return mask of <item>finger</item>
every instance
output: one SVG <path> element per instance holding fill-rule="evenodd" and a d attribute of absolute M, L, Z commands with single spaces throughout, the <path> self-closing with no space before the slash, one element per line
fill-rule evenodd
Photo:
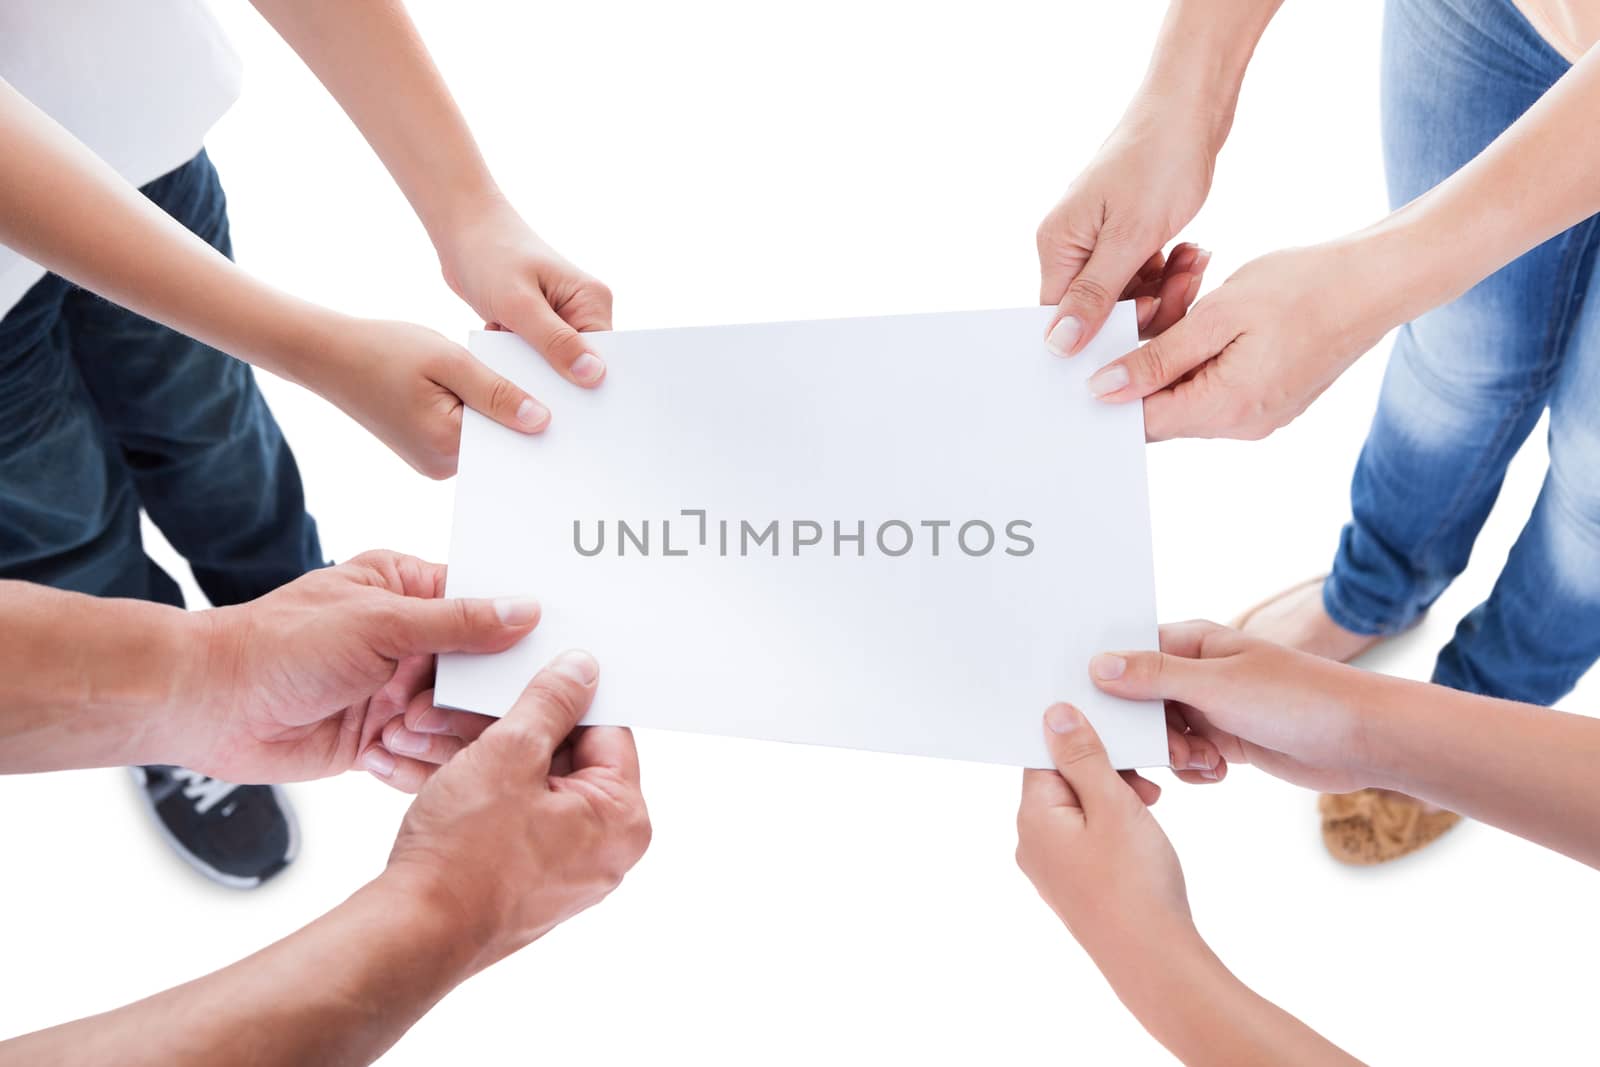
<path fill-rule="evenodd" d="M 1100 330 L 1117 300 L 1150 253 L 1121 237 L 1101 234 L 1088 260 L 1068 285 L 1047 334 L 1046 345 L 1055 354 L 1065 356 L 1076 354 Z"/>
<path fill-rule="evenodd" d="M 636 746 L 631 730 L 622 727 L 595 726 L 578 729 L 571 744 L 571 773 L 578 774 L 590 769 L 603 769 L 614 773 L 626 782 L 637 786 L 640 778 L 640 767 Z"/>
<path fill-rule="evenodd" d="M 462 358 L 449 364 L 443 372 L 436 375 L 439 384 L 453 392 L 464 404 L 502 425 L 519 432 L 531 434 L 541 432 L 549 425 L 551 414 L 548 408 L 516 385 L 468 353 L 463 353 Z"/>
<path fill-rule="evenodd" d="M 1125 795 L 1127 787 L 1112 767 L 1098 735 L 1080 711 L 1070 704 L 1058 703 L 1046 711 L 1044 731 L 1047 745 L 1058 772 L 1077 797 L 1086 817 L 1092 819 L 1097 808 L 1114 802 Z"/>
<path fill-rule="evenodd" d="M 385 725 L 381 735 L 384 746 L 391 754 L 437 765 L 447 762 L 464 747 L 465 741 L 451 735 L 414 732 L 405 727 L 403 719 L 394 719 Z"/>
<path fill-rule="evenodd" d="M 515 332 L 537 350 L 552 367 L 573 383 L 585 387 L 597 386 L 603 379 L 607 369 L 600 357 L 590 349 L 588 341 L 577 328 L 565 320 L 551 308 L 541 292 L 531 291 L 512 304 L 510 312 L 502 324 Z"/>
<path fill-rule="evenodd" d="M 1162 652 L 1190 659 L 1205 658 L 1205 642 L 1208 637 L 1227 632 L 1228 628 L 1209 620 L 1195 619 L 1181 622 L 1162 624 L 1159 628 L 1159 646 Z"/>
<path fill-rule="evenodd" d="M 372 745 L 361 756 L 361 766 L 379 780 L 403 792 L 414 794 L 419 791 L 438 768 L 433 764 L 394 755 L 380 745 Z"/>
<path fill-rule="evenodd" d="M 487 743 L 492 739 L 497 747 L 503 747 L 514 753 L 514 763 L 532 767 L 540 777 L 548 776 L 553 756 L 589 709 L 598 680 L 598 663 L 587 652 L 572 650 L 561 653 L 534 677 L 507 715 L 484 731 L 481 741 Z"/>
<path fill-rule="evenodd" d="M 1163 253 L 1158 250 L 1149 257 L 1130 280 L 1119 296 L 1119 300 L 1133 299 L 1140 295 L 1156 295 L 1149 289 L 1153 285 L 1157 285 L 1167 271 L 1167 262 Z"/>
<path fill-rule="evenodd" d="M 398 596 L 387 599 L 381 606 L 382 614 L 375 643 L 380 653 L 395 659 L 417 654 L 461 651 L 479 653 L 503 651 L 516 643 L 538 624 L 541 609 L 537 601 L 528 597 L 434 599 Z"/>
<path fill-rule="evenodd" d="M 406 728 L 414 732 L 430 734 L 446 734 L 469 742 L 474 740 L 496 720 L 492 717 L 455 709 L 439 707 L 434 704 L 434 691 L 429 689 L 412 698 L 405 711 L 403 720 Z"/>
<path fill-rule="evenodd" d="M 1145 806 L 1151 806 L 1158 800 L 1161 794 L 1161 787 L 1133 770 L 1124 770 L 1117 773 L 1130 786 Z"/>
<path fill-rule="evenodd" d="M 1215 363 L 1202 363 L 1193 376 L 1144 398 L 1145 440 L 1152 442 L 1187 437 L 1205 438 L 1228 437 L 1237 438 L 1260 437 L 1246 432 L 1248 428 L 1240 424 L 1236 411 L 1236 402 L 1230 403 L 1230 390 L 1221 383 L 1214 372 Z"/>
<path fill-rule="evenodd" d="M 1156 285 L 1155 298 L 1159 301 L 1160 313 L 1153 316 L 1141 329 L 1141 337 L 1147 339 L 1155 337 L 1169 329 L 1186 314 L 1191 303 L 1191 283 L 1197 276 L 1184 273 L 1164 277 Z"/>
<path fill-rule="evenodd" d="M 1163 300 L 1159 297 L 1142 296 L 1135 298 L 1135 309 L 1137 325 L 1141 336 L 1145 336 L 1150 330 L 1152 323 L 1157 319 Z"/>
<path fill-rule="evenodd" d="M 1152 650 L 1096 654 L 1090 662 L 1089 671 L 1093 683 L 1105 693 L 1128 699 L 1169 699 L 1203 706 L 1211 685 L 1207 663 Z"/>
<path fill-rule="evenodd" d="M 1213 771 L 1222 760 L 1221 753 L 1213 743 L 1200 735 L 1189 732 L 1188 726 L 1176 711 L 1174 704 L 1168 703 L 1166 711 L 1168 727 L 1169 766 L 1175 771 L 1198 771 L 1202 777 Z"/>
<path fill-rule="evenodd" d="M 1080 805 L 1077 796 L 1063 777 L 1055 769 L 1024 769 L 1023 776 L 1021 811 L 1057 808 L 1079 809 Z"/>
<path fill-rule="evenodd" d="M 1090 378 L 1088 383 L 1091 393 L 1104 400 L 1118 402 L 1143 398 L 1178 381 L 1185 373 L 1214 356 L 1218 349 L 1209 343 L 1210 333 L 1196 325 L 1196 318 L 1184 317 L 1165 332 L 1147 342 L 1133 352 L 1105 365 Z"/>

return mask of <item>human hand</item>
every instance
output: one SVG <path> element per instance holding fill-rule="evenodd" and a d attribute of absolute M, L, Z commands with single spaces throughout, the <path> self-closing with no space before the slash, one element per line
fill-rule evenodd
<path fill-rule="evenodd" d="M 1147 439 L 1154 441 L 1178 437 L 1262 438 L 1293 420 L 1345 370 L 1398 322 L 1386 313 L 1387 300 L 1364 292 L 1372 280 L 1387 276 L 1366 259 L 1358 242 L 1336 242 L 1275 252 L 1247 264 L 1190 310 L 1185 318 L 1128 355 L 1106 365 L 1089 380 L 1089 389 L 1107 402 L 1143 400 Z"/>
<path fill-rule="evenodd" d="M 205 640 L 195 660 L 197 676 L 178 691 L 193 695 L 192 714 L 176 716 L 167 726 L 172 736 L 163 750 L 180 754 L 174 761 L 232 782 L 287 782 L 335 775 L 362 764 L 399 787 L 414 790 L 427 775 L 428 764 L 447 757 L 462 737 L 476 736 L 491 720 L 458 712 L 443 717 L 420 751 L 386 751 L 385 741 L 395 739 L 407 708 L 423 693 L 430 708 L 434 652 L 497 652 L 513 646 L 537 624 L 540 609 L 532 599 L 467 600 L 443 598 L 445 567 L 396 553 L 374 550 L 336 567 L 312 572 L 250 603 L 196 614 Z M 402 745 L 411 740 L 407 730 L 398 735 Z"/>
<path fill-rule="evenodd" d="M 1197 621 L 1161 626 L 1160 651 L 1120 652 L 1098 655 L 1089 665 L 1095 686 L 1110 694 L 1129 699 L 1163 699 L 1166 703 L 1170 736 L 1185 732 L 1214 746 L 1228 762 L 1252 764 L 1291 783 L 1325 792 L 1350 792 L 1376 783 L 1377 776 L 1367 742 L 1363 708 L 1370 705 L 1365 694 L 1374 677 L 1361 670 L 1252 638 L 1214 623 Z"/>
<path fill-rule="evenodd" d="M 617 886 L 648 846 L 651 831 L 639 782 L 638 758 L 629 730 L 613 727 L 574 729 L 589 707 L 598 681 L 599 666 L 586 652 L 570 651 L 560 655 L 534 678 L 514 707 L 432 776 L 406 814 L 384 875 L 414 881 L 429 898 L 448 901 L 451 912 L 468 923 L 479 950 L 476 970 L 525 946 L 562 921 L 599 901 Z"/>
<path fill-rule="evenodd" d="M 1098 963 L 1124 956 L 1136 946 L 1176 943 L 1193 929 L 1182 872 L 1170 842 L 1130 783 L 1113 770 L 1098 736 L 1083 714 L 1069 704 L 1056 704 L 1045 713 L 1045 738 L 1057 770 L 1025 770 L 1018 820 L 1018 864 L 1048 904 Z"/>
<path fill-rule="evenodd" d="M 358 319 L 328 313 L 317 329 L 310 351 L 294 363 L 293 376 L 358 421 L 418 472 L 435 479 L 449 478 L 457 469 L 463 408 L 469 407 L 520 433 L 538 433 L 548 427 L 550 410 L 511 381 L 494 372 L 465 349 L 429 329 L 406 322 Z"/>
<path fill-rule="evenodd" d="M 505 200 L 495 197 L 452 230 L 448 242 L 440 246 L 441 265 L 447 284 L 485 321 L 487 328 L 513 331 L 539 351 L 550 365 L 570 381 L 584 387 L 597 386 L 607 373 L 601 357 L 589 348 L 581 333 L 612 329 L 612 294 L 604 284 L 574 266 L 543 241 Z"/>
<path fill-rule="evenodd" d="M 1198 116 L 1182 119 L 1171 106 L 1137 101 L 1093 160 L 1041 224 L 1036 236 L 1041 269 L 1041 303 L 1059 305 L 1047 331 L 1047 345 L 1060 356 L 1074 355 L 1098 333 L 1118 299 L 1138 298 L 1141 332 L 1155 337 L 1179 320 L 1197 296 L 1210 255 L 1191 244 L 1178 245 L 1167 258 L 1161 250 L 1197 214 L 1209 190 L 1215 158 L 1209 125 Z"/>

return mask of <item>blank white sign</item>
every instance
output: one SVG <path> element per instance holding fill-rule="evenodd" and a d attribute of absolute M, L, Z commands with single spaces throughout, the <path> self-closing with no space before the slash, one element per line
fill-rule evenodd
<path fill-rule="evenodd" d="M 587 723 L 653 727 L 1030 766 L 1049 766 L 1040 721 L 1047 705 L 1064 699 L 1085 710 L 1120 768 L 1168 762 L 1161 707 L 1102 696 L 1089 681 L 1086 664 L 1096 651 L 1155 647 L 1154 595 L 1141 407 L 1093 401 L 1084 384 L 1093 370 L 1137 345 L 1132 305 L 1121 305 L 1091 347 L 1071 360 L 1050 355 L 1041 341 L 1051 308 L 589 334 L 610 373 L 590 392 L 566 384 L 511 333 L 474 333 L 471 351 L 554 409 L 548 431 L 529 438 L 465 413 L 447 590 L 450 596 L 536 595 L 545 609 L 541 625 L 515 649 L 494 656 L 441 656 L 436 693 L 440 704 L 502 715 L 540 666 L 565 647 L 587 647 L 601 662 L 601 684 Z"/>

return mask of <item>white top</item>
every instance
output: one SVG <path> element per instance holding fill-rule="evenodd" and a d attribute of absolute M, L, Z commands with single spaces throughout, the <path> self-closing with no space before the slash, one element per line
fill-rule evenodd
<path fill-rule="evenodd" d="M 189 161 L 202 147 L 206 133 L 239 96 L 241 63 L 202 0 L 0 0 L 0 76 L 138 187 Z M 0 244 L 0 314 L 7 313 L 46 271 Z"/>

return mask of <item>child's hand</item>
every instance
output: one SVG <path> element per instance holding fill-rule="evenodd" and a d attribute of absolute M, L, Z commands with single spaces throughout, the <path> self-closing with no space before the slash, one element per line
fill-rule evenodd
<path fill-rule="evenodd" d="M 1017 862 L 1042 896 L 1098 964 L 1124 957 L 1142 945 L 1170 944 L 1195 937 L 1181 867 L 1168 839 L 1130 782 L 1113 769 L 1095 730 L 1072 705 L 1056 704 L 1045 713 L 1045 737 L 1057 770 L 1025 770 L 1018 826 Z"/>
<path fill-rule="evenodd" d="M 1090 662 L 1090 676 L 1099 688 L 1112 695 L 1132 699 L 1165 699 L 1170 741 L 1176 751 L 1176 739 L 1209 741 L 1228 763 L 1249 763 L 1294 784 L 1327 792 L 1347 792 L 1380 783 L 1365 726 L 1368 690 L 1376 677 L 1358 669 L 1252 638 L 1214 623 L 1198 621 L 1161 626 L 1160 650 L 1102 654 Z"/>
<path fill-rule="evenodd" d="M 601 382 L 607 369 L 600 356 L 588 349 L 582 332 L 611 330 L 612 294 L 605 285 L 569 263 L 533 232 L 509 204 L 498 198 L 453 230 L 448 243 L 440 246 L 440 260 L 447 284 L 484 319 L 488 328 L 513 331 L 539 351 L 553 368 L 578 386 L 593 387 Z"/>
<path fill-rule="evenodd" d="M 471 407 L 503 425 L 523 433 L 539 433 L 550 423 L 550 410 L 519 387 L 488 368 L 464 348 L 423 327 L 401 322 L 339 318 L 300 365 L 295 376 L 357 420 L 415 469 L 431 478 L 446 478 L 456 473 L 463 407 Z"/>

